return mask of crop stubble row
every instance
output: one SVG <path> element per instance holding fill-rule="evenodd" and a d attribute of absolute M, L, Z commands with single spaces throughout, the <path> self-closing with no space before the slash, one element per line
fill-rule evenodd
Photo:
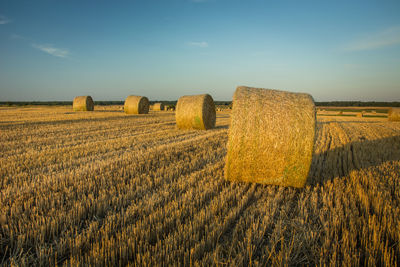
<path fill-rule="evenodd" d="M 153 114 L 124 118 L 120 112 L 94 112 L 95 121 L 86 120 L 81 113 L 67 123 L 63 123 L 68 115 L 64 109 L 35 108 L 36 114 L 44 114 L 40 120 L 20 115 L 17 124 L 13 124 L 11 117 L 19 110 L 1 111 L 0 119 L 7 123 L 0 123 L 1 137 L 8 140 L 2 150 L 1 164 L 0 223 L 1 227 L 0 260 L 7 264 L 98 264 L 102 265 L 131 263 L 144 265 L 175 264 L 255 264 L 366 264 L 394 265 L 399 263 L 400 219 L 400 149 L 399 145 L 400 125 L 377 119 L 366 119 L 322 117 L 318 119 L 315 153 L 307 186 L 303 189 L 226 182 L 223 178 L 223 170 L 229 119 L 227 115 L 218 114 L 217 128 L 206 132 L 192 131 L 178 131 L 175 127 L 173 114 Z M 11 154 L 14 145 L 19 153 Z M 24 142 L 25 136 L 30 136 L 29 142 Z M 21 141 L 26 149 L 19 146 Z"/>

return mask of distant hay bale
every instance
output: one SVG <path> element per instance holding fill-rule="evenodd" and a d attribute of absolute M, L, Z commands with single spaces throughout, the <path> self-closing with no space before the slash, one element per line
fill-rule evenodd
<path fill-rule="evenodd" d="M 173 105 L 167 105 L 166 107 L 165 105 L 165 110 L 170 111 L 175 111 L 175 106 Z"/>
<path fill-rule="evenodd" d="M 200 129 L 205 130 L 210 129 L 215 127 L 216 117 L 215 105 L 212 97 L 208 94 L 204 94 L 200 95 L 192 95 L 184 96 L 180 97 L 177 103 L 176 108 L 176 114 L 175 114 L 177 126 L 181 129 Z"/>
<path fill-rule="evenodd" d="M 316 113 L 313 99 L 309 94 L 299 93 L 293 93 L 275 90 L 245 87 L 241 86 L 237 88 L 233 98 L 233 108 L 231 114 L 231 123 L 229 132 L 225 170 L 225 179 L 232 181 L 242 181 L 286 186 L 301 187 L 305 185 L 312 160 L 316 122 Z"/>
<path fill-rule="evenodd" d="M 74 98 L 73 103 L 73 111 L 93 111 L 94 109 L 94 104 L 93 100 L 91 96 L 78 96 Z"/>
<path fill-rule="evenodd" d="M 363 113 L 361 112 L 359 112 L 355 115 L 359 118 L 362 118 L 363 117 Z"/>
<path fill-rule="evenodd" d="M 400 121 L 400 108 L 390 108 L 388 111 L 388 117 L 389 121 Z"/>
<path fill-rule="evenodd" d="M 147 114 L 149 110 L 149 102 L 147 97 L 131 95 L 126 98 L 124 105 L 124 112 L 127 114 Z"/>
<path fill-rule="evenodd" d="M 152 110 L 157 111 L 163 111 L 164 109 L 164 104 L 162 103 L 154 103 L 156 104 L 152 105 L 153 106 Z"/>

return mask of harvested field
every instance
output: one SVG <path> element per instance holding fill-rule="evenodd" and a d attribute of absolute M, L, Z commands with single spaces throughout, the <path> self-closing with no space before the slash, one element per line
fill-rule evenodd
<path fill-rule="evenodd" d="M 230 114 L 218 112 L 216 127 L 207 131 L 181 131 L 176 128 L 174 112 L 163 112 L 126 116 L 118 107 L 86 113 L 73 113 L 70 106 L 62 107 L 0 107 L 0 265 L 127 265 L 239 265 L 361 265 L 400 266 L 400 122 L 390 122 L 387 118 L 318 116 L 314 157 L 306 187 L 301 189 L 255 184 L 226 182 L 223 174 Z"/>

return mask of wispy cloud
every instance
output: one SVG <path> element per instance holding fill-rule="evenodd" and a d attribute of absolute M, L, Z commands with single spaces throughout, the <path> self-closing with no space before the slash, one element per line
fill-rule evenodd
<path fill-rule="evenodd" d="M 187 44 L 190 46 L 205 48 L 206 48 L 210 45 L 207 42 L 203 41 L 199 42 L 188 42 Z"/>
<path fill-rule="evenodd" d="M 46 44 L 47 45 L 39 44 L 32 44 L 32 48 L 33 47 L 37 49 L 53 56 L 64 58 L 67 58 L 69 55 L 69 51 L 66 49 L 62 49 L 53 47 L 52 45 Z"/>
<path fill-rule="evenodd" d="M 398 45 L 400 44 L 400 26 L 389 28 L 379 32 L 370 34 L 356 40 L 348 44 L 344 48 L 344 50 L 349 51 L 355 51 L 372 50 L 381 48 L 389 46 Z"/>
<path fill-rule="evenodd" d="M 11 22 L 11 20 L 6 17 L 2 15 L 0 15 L 0 25 L 2 25 L 7 24 Z"/>
<path fill-rule="evenodd" d="M 10 39 L 19 40 L 25 40 L 28 39 L 23 36 L 18 34 L 12 34 L 10 37 Z"/>

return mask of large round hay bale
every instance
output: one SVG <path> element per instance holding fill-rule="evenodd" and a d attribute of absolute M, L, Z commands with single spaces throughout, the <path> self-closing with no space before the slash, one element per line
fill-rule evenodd
<path fill-rule="evenodd" d="M 93 100 L 91 96 L 78 96 L 74 98 L 73 103 L 73 111 L 93 111 L 94 109 L 94 104 Z"/>
<path fill-rule="evenodd" d="M 216 117 L 215 105 L 212 97 L 208 94 L 204 94 L 200 95 L 192 95 L 184 96 L 180 97 L 177 103 L 176 108 L 176 113 L 175 115 L 178 128 L 183 129 L 200 129 L 205 130 L 210 129 L 215 127 Z"/>
<path fill-rule="evenodd" d="M 225 170 L 225 179 L 232 181 L 241 181 L 286 186 L 301 187 L 305 185 L 312 160 L 316 122 L 316 115 L 314 101 L 310 95 L 302 93 L 294 93 L 258 88 L 238 87 L 233 97 L 233 105 L 229 132 Z"/>
<path fill-rule="evenodd" d="M 157 111 L 163 111 L 164 109 L 164 104 L 162 103 L 155 103 L 154 105 L 153 103 L 153 107 L 152 110 Z"/>
<path fill-rule="evenodd" d="M 400 108 L 390 108 L 388 111 L 388 119 L 391 121 L 400 121 Z"/>
<path fill-rule="evenodd" d="M 124 109 L 125 113 L 130 114 L 147 114 L 149 110 L 149 102 L 147 97 L 130 95 L 126 99 L 124 105 Z"/>

